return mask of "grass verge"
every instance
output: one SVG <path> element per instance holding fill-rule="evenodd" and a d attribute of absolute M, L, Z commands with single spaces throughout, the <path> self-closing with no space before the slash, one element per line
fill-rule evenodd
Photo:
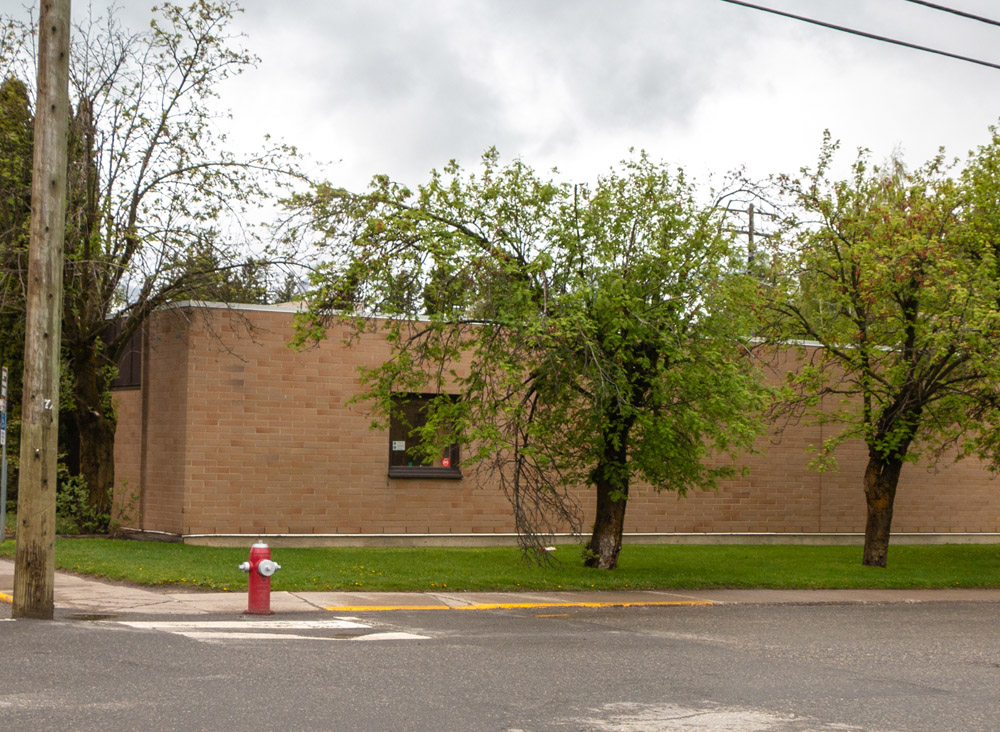
<path fill-rule="evenodd" d="M 550 566 L 537 566 L 524 560 L 517 548 L 273 548 L 272 556 L 283 568 L 272 578 L 272 589 L 290 591 L 492 591 L 753 588 L 788 589 L 815 588 L 951 588 L 1000 587 L 1000 545 L 895 546 L 890 549 L 888 569 L 880 570 L 861 566 L 861 547 L 823 546 L 626 546 L 622 551 L 619 568 L 611 573 L 583 568 L 577 547 L 559 547 Z M 246 589 L 246 576 L 236 568 L 248 556 L 248 549 L 203 547 L 177 544 L 87 538 L 83 539 L 57 539 L 55 561 L 58 569 L 140 584 L 236 591 Z M 0 543 L 0 556 L 14 556 L 14 541 Z"/>

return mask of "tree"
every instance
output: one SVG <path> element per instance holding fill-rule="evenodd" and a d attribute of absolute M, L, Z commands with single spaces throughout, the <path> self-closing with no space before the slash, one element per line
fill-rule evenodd
<path fill-rule="evenodd" d="M 386 426 L 398 406 L 397 394 L 419 392 L 440 394 L 427 405 L 419 436 L 430 458 L 455 441 L 471 448 L 462 465 L 476 464 L 496 475 L 511 501 L 523 547 L 536 546 L 562 523 L 580 525 L 569 487 L 587 485 L 594 488 L 597 508 L 585 563 L 607 570 L 617 565 L 628 493 L 636 480 L 679 493 L 712 486 L 735 470 L 722 457 L 752 448 L 765 398 L 747 343 L 752 331 L 753 281 L 744 275 L 715 209 L 697 205 L 694 190 L 681 175 L 640 155 L 600 178 L 593 188 L 544 180 L 521 161 L 502 166 L 496 151 L 489 151 L 479 172 L 468 174 L 452 163 L 414 192 L 378 176 L 364 196 L 322 186 L 292 204 L 308 212 L 333 260 L 319 271 L 299 340 L 322 337 L 331 317 L 352 323 L 357 332 L 381 327 L 393 349 L 391 359 L 362 373 L 366 398 L 373 400 L 378 425 Z"/>
<path fill-rule="evenodd" d="M 63 325 L 64 356 L 72 387 L 73 404 L 65 413 L 65 448 L 72 472 L 81 474 L 88 484 L 90 508 L 100 529 L 109 516 L 114 482 L 113 446 L 116 424 L 108 389 L 123 349 L 151 312 L 169 302 L 202 294 L 219 280 L 219 272 L 245 260 L 254 236 L 245 225 L 248 207 L 258 207 L 282 185 L 298 178 L 293 149 L 275 145 L 253 156 L 238 157 L 224 148 L 225 138 L 215 132 L 219 119 L 212 107 L 218 85 L 256 60 L 236 43 L 227 26 L 240 7 L 230 0 L 195 0 L 188 6 L 160 5 L 148 31 L 133 33 L 118 26 L 113 13 L 78 28 L 71 62 L 71 115 Z M 0 47 L 8 56 L 27 53 L 28 46 L 8 43 Z M 4 67 L 17 70 L 31 67 L 7 62 Z M 0 38 L 18 38 L 18 33 L 3 33 Z M 108 320 L 117 321 L 118 327 L 109 330 Z"/>
<path fill-rule="evenodd" d="M 185 293 L 185 298 L 197 301 L 218 302 L 230 304 L 266 304 L 283 301 L 288 289 L 288 278 L 274 262 L 264 258 L 247 257 L 226 262 L 220 260 L 220 248 L 216 244 L 198 242 L 187 254 L 181 269 L 200 275 L 195 277 Z"/>
<path fill-rule="evenodd" d="M 0 82 L 0 366 L 7 366 L 9 375 L 8 404 L 8 452 L 14 459 L 11 467 L 16 466 L 19 452 L 19 436 L 13 427 L 20 424 L 21 388 L 25 331 L 25 283 L 21 273 L 27 272 L 27 254 L 29 245 L 31 176 L 33 145 L 33 120 L 29 90 L 18 78 L 9 77 Z M 17 486 L 16 469 L 11 471 L 11 487 Z M 16 491 L 11 491 L 10 496 L 16 496 Z"/>
<path fill-rule="evenodd" d="M 863 564 L 886 567 L 894 501 L 903 464 L 921 457 L 936 461 L 949 446 L 960 446 L 960 453 L 996 458 L 994 430 L 1000 371 L 997 343 L 1000 332 L 1000 219 L 997 215 L 997 192 L 1000 188 L 1000 137 L 994 140 L 971 159 L 965 173 L 956 180 L 940 155 L 912 172 L 895 159 L 883 166 L 872 165 L 866 152 L 859 153 L 849 180 L 830 181 L 829 167 L 837 147 L 827 136 L 817 168 L 783 182 L 804 217 L 793 224 L 775 257 L 775 288 L 770 306 L 780 317 L 775 332 L 782 337 L 816 341 L 822 348 L 789 380 L 795 394 L 787 407 L 840 426 L 821 448 L 820 467 L 831 459 L 836 446 L 851 438 L 863 439 L 869 451 L 863 482 L 867 511 Z M 838 400 L 836 410 L 823 412 L 820 398 Z"/>

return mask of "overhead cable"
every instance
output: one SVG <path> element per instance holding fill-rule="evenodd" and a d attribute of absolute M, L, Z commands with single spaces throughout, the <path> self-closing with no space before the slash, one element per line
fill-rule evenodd
<path fill-rule="evenodd" d="M 967 12 L 924 0 L 907 0 L 905 1 L 937 10 L 991 25 L 1000 27 L 1000 21 L 995 20 Z"/>
<path fill-rule="evenodd" d="M 739 0 L 721 0 L 724 2 L 789 18 L 811 24 L 859 36 L 912 49 L 931 53 L 967 62 L 1000 70 L 1000 64 L 957 54 L 871 33 L 834 24 L 803 16 L 801 16 Z"/>

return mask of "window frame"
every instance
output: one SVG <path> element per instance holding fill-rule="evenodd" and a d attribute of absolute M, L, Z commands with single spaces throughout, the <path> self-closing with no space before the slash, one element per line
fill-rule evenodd
<path fill-rule="evenodd" d="M 389 416 L 388 474 L 389 478 L 428 478 L 454 480 L 460 480 L 464 477 L 461 471 L 460 449 L 458 443 L 453 443 L 442 458 L 448 457 L 451 463 L 449 467 L 438 465 L 393 465 L 393 454 L 400 451 L 393 449 L 393 444 L 399 437 L 399 430 L 408 427 L 406 442 L 411 440 L 410 434 L 415 427 L 419 427 L 421 423 L 408 426 L 398 421 L 396 410 L 403 403 L 407 404 L 420 403 L 418 410 L 423 411 L 424 405 L 431 400 L 439 398 L 441 394 L 406 392 L 401 392 L 392 396 L 393 406 Z M 454 395 L 445 395 L 454 400 L 458 397 Z"/>

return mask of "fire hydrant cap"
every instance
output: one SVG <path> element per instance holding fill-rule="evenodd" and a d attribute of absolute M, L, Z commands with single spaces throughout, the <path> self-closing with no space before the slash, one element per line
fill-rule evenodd
<path fill-rule="evenodd" d="M 277 563 L 271 560 L 265 559 L 258 563 L 257 569 L 260 574 L 265 577 L 269 577 L 275 573 L 281 567 Z"/>

